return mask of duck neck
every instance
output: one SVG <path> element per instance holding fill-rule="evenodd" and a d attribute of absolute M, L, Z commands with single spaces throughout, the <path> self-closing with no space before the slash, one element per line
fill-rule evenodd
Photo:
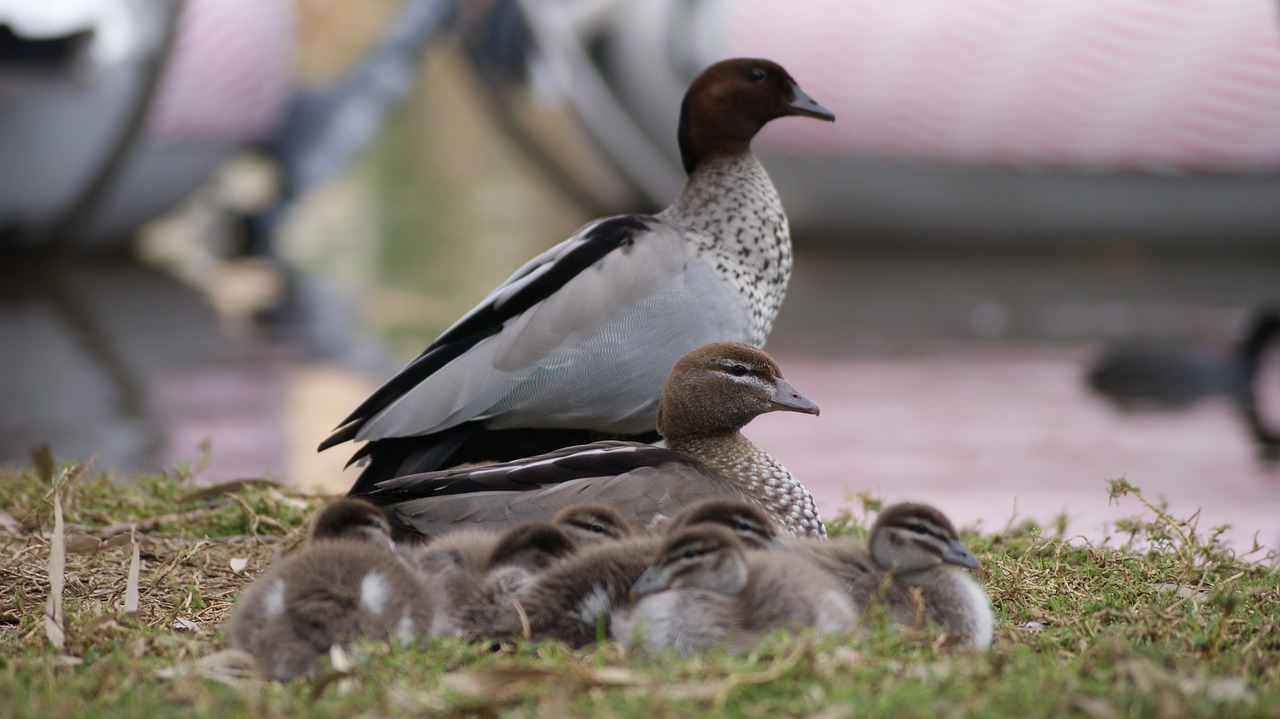
<path fill-rule="evenodd" d="M 716 272 L 736 289 L 753 309 L 750 343 L 760 347 L 764 344 L 785 294 L 792 267 L 792 256 L 789 226 L 781 201 L 764 167 L 749 151 L 732 155 L 710 157 L 701 160 L 690 175 L 680 196 L 657 217 L 693 231 L 691 235 L 702 253 L 711 257 Z"/>
<path fill-rule="evenodd" d="M 766 510 L 791 534 L 825 537 L 826 531 L 812 495 L 782 464 L 739 432 L 729 434 L 672 438 L 665 440 L 669 449 L 704 463 L 742 491 L 747 499 L 756 503 Z"/>

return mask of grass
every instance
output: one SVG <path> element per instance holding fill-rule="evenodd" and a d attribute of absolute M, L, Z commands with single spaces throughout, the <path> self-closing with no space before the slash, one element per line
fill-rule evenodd
<path fill-rule="evenodd" d="M 280 684 L 256 680 L 226 651 L 220 627 L 241 588 L 276 556 L 298 545 L 308 517 L 321 500 L 257 481 L 200 489 L 183 467 L 162 474 L 120 478 L 82 466 L 55 466 L 46 453 L 29 465 L 0 471 L 0 717 L 19 717 L 309 716 L 507 716 L 672 717 L 698 715 L 803 717 L 1068 716 L 1096 717 L 1280 716 L 1280 593 L 1273 556 L 1237 555 L 1220 541 L 1219 529 L 1201 533 L 1194 518 L 1174 518 L 1123 480 L 1112 481 L 1109 491 L 1141 512 L 1109 547 L 1069 542 L 1029 523 L 964 539 L 977 554 L 998 618 L 997 643 L 986 653 L 956 648 L 927 632 L 895 632 L 870 615 L 866 635 L 854 639 L 770 638 L 747 656 L 712 655 L 689 659 L 627 654 L 611 643 L 576 652 L 551 643 L 471 644 L 450 638 L 415 647 L 361 646 L 321 677 Z M 830 523 L 835 534 L 864 535 L 867 520 L 861 508 Z M 61 622 L 46 621 L 52 575 L 64 578 Z M 59 535 L 66 550 L 64 572 L 56 571 Z M 56 532 L 55 503 L 62 508 L 64 532 Z"/>

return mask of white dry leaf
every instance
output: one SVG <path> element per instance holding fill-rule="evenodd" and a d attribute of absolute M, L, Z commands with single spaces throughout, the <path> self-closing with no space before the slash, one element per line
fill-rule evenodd
<path fill-rule="evenodd" d="M 331 667 L 333 671 L 344 674 L 349 674 L 355 669 L 355 663 L 341 644 L 335 643 L 329 647 L 329 655 Z"/>
<path fill-rule="evenodd" d="M 248 558 L 234 557 L 228 560 L 229 567 L 233 573 L 240 574 L 244 572 L 248 564 Z"/>
<path fill-rule="evenodd" d="M 54 511 L 54 525 L 48 562 L 48 569 L 50 588 L 45 614 L 45 626 L 46 634 L 53 646 L 61 651 L 65 646 L 65 637 L 63 606 L 63 597 L 65 586 L 65 528 L 60 494 L 56 488 L 53 495 Z"/>
<path fill-rule="evenodd" d="M 1202 694 L 1207 698 L 1213 701 L 1223 703 L 1250 702 L 1253 698 L 1253 693 L 1246 678 L 1241 676 L 1234 676 L 1211 678 L 1202 675 L 1182 678 L 1178 682 L 1178 688 L 1185 693 L 1193 693 Z"/>
<path fill-rule="evenodd" d="M 605 686 L 639 686 L 647 683 L 646 679 L 636 671 L 627 668 L 614 666 L 594 668 L 585 675 L 587 680 L 594 684 Z"/>
<path fill-rule="evenodd" d="M 862 652 L 847 646 L 839 646 L 829 653 L 820 655 L 818 662 L 825 669 L 838 670 L 855 668 L 866 663 L 866 659 Z"/>
<path fill-rule="evenodd" d="M 138 612 L 139 608 L 140 546 L 132 529 L 130 533 L 131 555 L 127 577 L 124 602 L 124 613 L 129 614 L 134 614 Z"/>
<path fill-rule="evenodd" d="M 1190 586 L 1186 585 L 1170 583 L 1156 583 L 1151 585 L 1156 590 L 1161 592 L 1172 593 L 1180 599 L 1188 599 L 1194 603 L 1199 603 L 1208 597 L 1207 593 Z"/>
<path fill-rule="evenodd" d="M 174 619 L 173 628 L 178 631 L 189 631 L 195 633 L 200 633 L 200 629 L 199 625 L 192 621 L 183 617 L 178 617 Z"/>
<path fill-rule="evenodd" d="M 294 509 L 304 511 L 308 511 L 314 506 L 310 502 L 283 494 L 275 493 L 272 498 L 277 498 L 283 504 Z"/>
<path fill-rule="evenodd" d="M 1252 700 L 1254 693 L 1250 690 L 1248 680 L 1241 676 L 1235 676 L 1209 680 L 1204 689 L 1205 696 L 1212 700 L 1220 702 L 1248 702 Z"/>
<path fill-rule="evenodd" d="M 195 661 L 157 669 L 154 674 L 157 678 L 167 680 L 196 673 L 203 677 L 231 685 L 256 676 L 255 658 L 246 651 L 238 649 L 225 649 L 201 657 Z"/>
<path fill-rule="evenodd" d="M 528 683 L 561 676 L 559 673 L 541 669 L 491 668 L 469 671 L 453 672 L 442 677 L 439 684 L 441 688 L 455 692 L 465 697 L 476 699 L 495 698 L 508 691 Z"/>

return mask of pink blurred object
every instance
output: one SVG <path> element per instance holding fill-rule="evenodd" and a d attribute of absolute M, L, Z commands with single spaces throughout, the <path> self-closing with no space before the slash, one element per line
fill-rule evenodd
<path fill-rule="evenodd" d="M 158 140 L 184 142 L 231 140 L 241 142 L 265 138 L 281 121 L 292 92 L 294 36 L 294 12 L 288 3 L 257 0 L 203 0 L 187 3 L 178 25 L 174 48 L 148 121 L 148 134 Z"/>
<path fill-rule="evenodd" d="M 524 0 L 533 36 L 530 73 L 536 89 L 559 107 L 567 107 L 634 190 L 629 203 L 604 196 L 586 181 L 578 189 L 614 211 L 634 210 L 636 194 L 661 207 L 678 191 L 682 180 L 673 142 L 680 97 L 698 69 L 729 56 L 767 57 L 782 64 L 806 91 L 837 114 L 834 126 L 779 122 L 761 132 L 755 148 L 776 183 L 798 235 L 828 243 L 1008 247 L 1063 244 L 1143 244 L 1161 248 L 1271 250 L 1280 221 L 1280 22 L 1275 0 L 1076 0 L 1056 2 L 1009 0 L 815 0 L 700 3 L 665 0 L 597 3 Z M 616 103 L 624 112 L 601 112 Z"/>
<path fill-rule="evenodd" d="M 804 0 L 783 4 L 764 0 L 744 0 L 726 11 L 725 55 L 765 55 L 780 61 L 838 116 L 838 132 L 799 126 L 769 136 L 763 146 L 794 154 L 838 153 L 851 158 L 1025 169 L 1124 172 L 1248 173 L 1280 171 L 1280 25 L 1275 1 L 1080 0 L 1040 3 L 1005 0 L 883 2 Z"/>

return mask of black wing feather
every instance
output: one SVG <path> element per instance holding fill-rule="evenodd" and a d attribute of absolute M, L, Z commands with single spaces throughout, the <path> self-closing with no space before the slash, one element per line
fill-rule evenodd
<path fill-rule="evenodd" d="M 320 444 L 319 451 L 353 438 L 365 421 L 383 410 L 401 396 L 483 340 L 501 331 L 507 321 L 523 313 L 557 291 L 579 274 L 619 248 L 633 243 L 635 235 L 648 229 L 648 217 L 640 215 L 627 215 L 606 219 L 596 224 L 587 231 L 583 242 L 554 263 L 551 268 L 509 297 L 499 307 L 491 303 L 481 307 L 437 338 L 426 350 L 376 390 L 343 420 L 335 431 Z"/>
<path fill-rule="evenodd" d="M 619 475 L 639 468 L 678 464 L 702 467 L 701 463 L 664 448 L 629 442 L 606 441 L 566 448 L 528 459 L 505 464 L 446 470 L 398 477 L 381 482 L 368 493 L 361 496 L 381 504 L 391 504 L 421 498 L 477 493 L 509 491 L 531 491 L 582 478 Z M 633 450 L 603 453 L 593 450 L 629 448 Z"/>

